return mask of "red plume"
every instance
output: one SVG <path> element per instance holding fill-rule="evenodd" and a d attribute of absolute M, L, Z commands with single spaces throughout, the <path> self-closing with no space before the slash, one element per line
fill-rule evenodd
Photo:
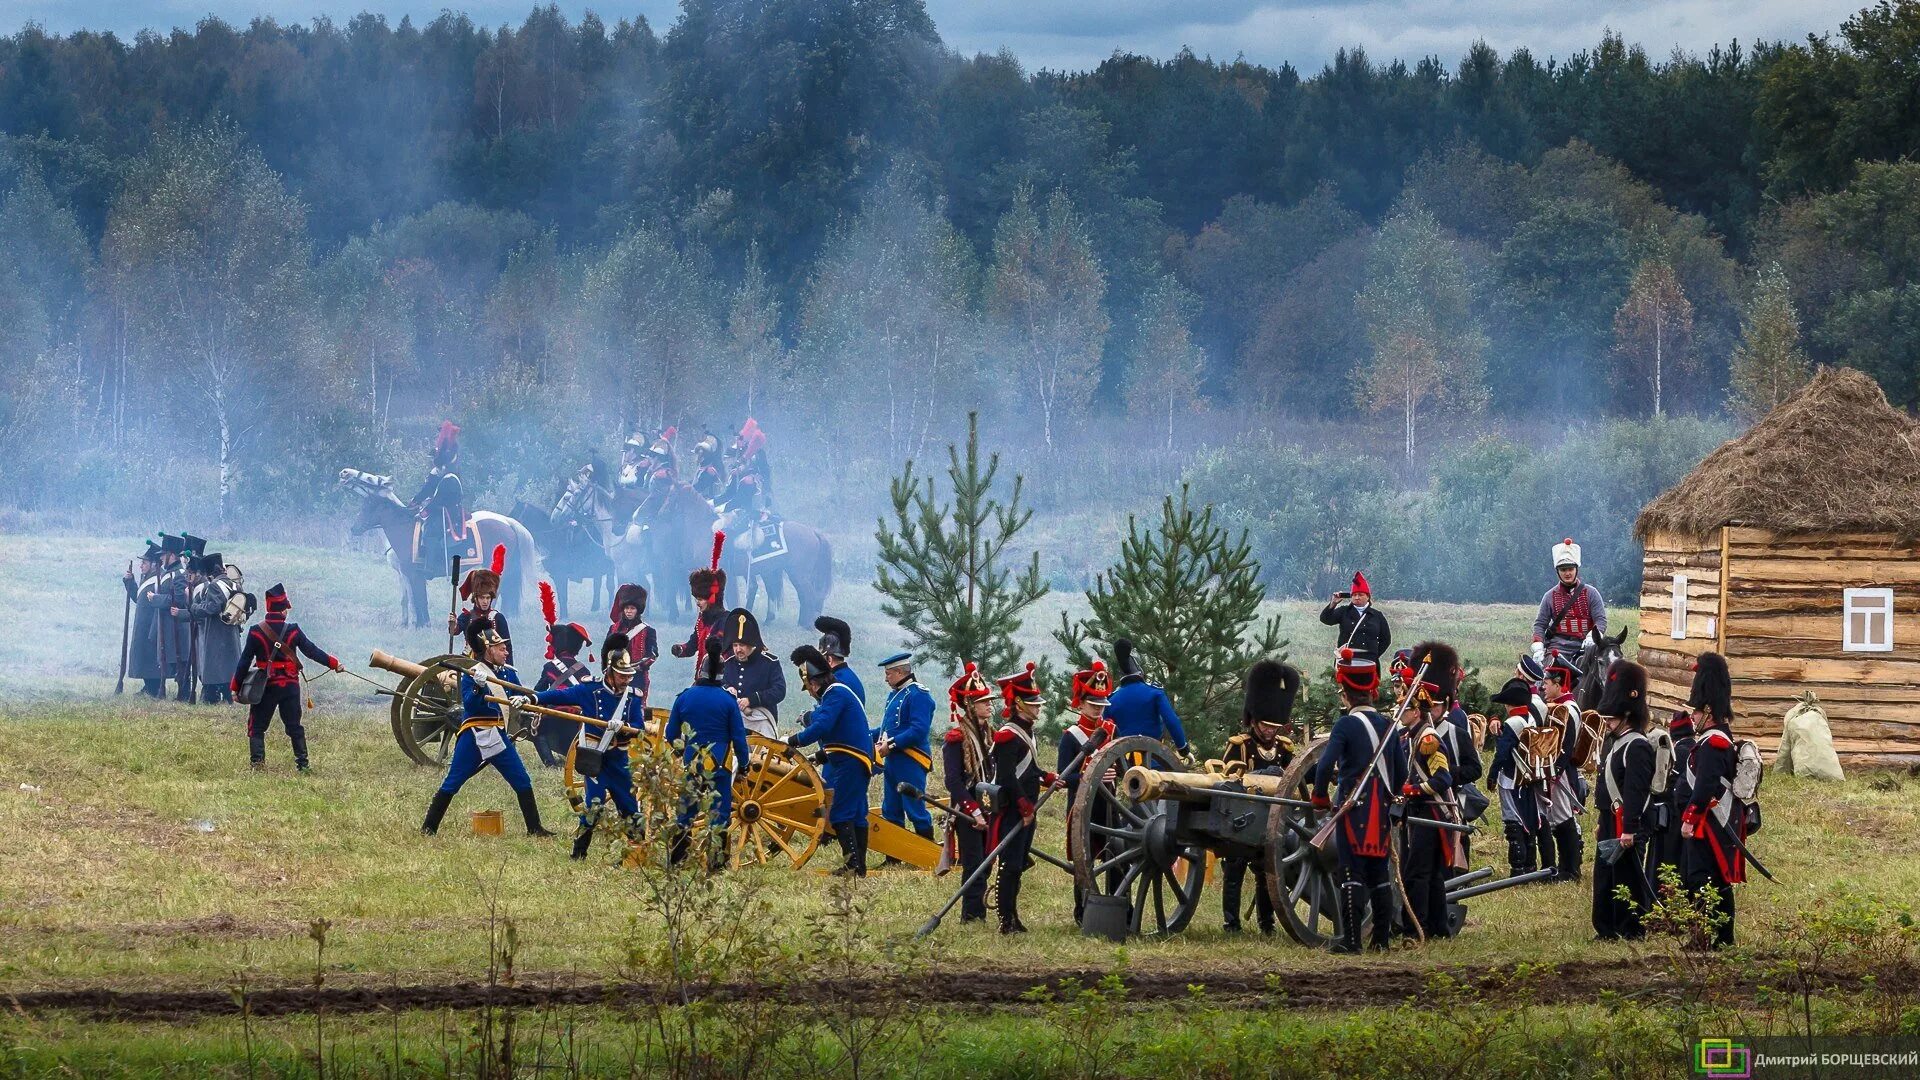
<path fill-rule="evenodd" d="M 444 450 L 447 446 L 457 441 L 461 428 L 450 421 L 443 421 L 435 440 L 435 451 Z"/>
<path fill-rule="evenodd" d="M 504 573 L 507 553 L 505 545 L 497 545 L 492 549 L 490 569 L 497 575 Z"/>
<path fill-rule="evenodd" d="M 714 541 L 710 566 L 711 569 L 719 569 L 723 547 L 726 537 L 724 532 L 716 531 L 714 535 Z"/>
<path fill-rule="evenodd" d="M 542 580 L 538 585 L 541 601 L 543 619 L 550 629 L 557 623 L 557 606 L 554 587 L 550 581 Z"/>

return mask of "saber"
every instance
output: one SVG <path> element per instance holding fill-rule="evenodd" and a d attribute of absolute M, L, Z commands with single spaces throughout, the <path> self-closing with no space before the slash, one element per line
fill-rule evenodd
<path fill-rule="evenodd" d="M 936 931 L 945 917 L 961 900 L 967 890 L 997 862 L 1002 852 L 1019 834 L 1026 824 L 1016 819 L 1006 835 L 987 856 L 976 870 L 963 881 L 961 886 L 938 912 L 931 917 L 916 933 L 916 939 L 922 939 Z M 1089 754 L 1108 741 L 1104 734 L 1097 740 L 1090 739 L 1065 768 L 1055 775 L 1073 774 Z M 1047 787 L 1040 794 L 1034 808 L 1036 819 L 1039 811 L 1059 788 Z"/>
<path fill-rule="evenodd" d="M 949 828 L 953 821 L 971 821 L 971 816 L 960 811 L 949 803 L 920 790 L 908 782 L 902 781 L 896 786 L 896 790 L 903 796 L 919 800 L 930 809 L 937 810 L 950 817 Z M 1072 865 L 1065 860 L 1036 848 L 1029 851 L 1033 857 L 1056 867 L 1070 874 L 1074 873 Z"/>
<path fill-rule="evenodd" d="M 1742 855 L 1748 861 L 1770 882 L 1778 884 L 1777 880 L 1760 860 L 1755 857 L 1741 840 L 1734 836 L 1729 829 L 1729 836 L 1732 840 L 1734 846 Z"/>

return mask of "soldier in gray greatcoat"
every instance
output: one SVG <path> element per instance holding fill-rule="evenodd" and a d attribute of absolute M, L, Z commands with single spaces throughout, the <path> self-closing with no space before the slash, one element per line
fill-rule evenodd
<path fill-rule="evenodd" d="M 127 664 L 129 676 L 142 682 L 141 692 L 156 699 L 163 695 L 165 674 L 160 664 L 157 652 L 156 608 L 139 602 L 140 595 L 151 587 L 161 572 L 162 548 L 149 542 L 146 552 L 140 557 L 136 568 L 122 577 L 129 598 L 136 602 L 129 635 Z"/>
<path fill-rule="evenodd" d="M 156 697 L 164 696 L 166 679 L 179 680 L 178 697 L 184 701 L 192 701 L 192 690 L 186 683 L 191 624 L 187 618 L 174 615 L 176 609 L 184 613 L 186 603 L 185 542 L 184 537 L 162 534 L 160 570 L 143 584 L 136 596 L 136 604 L 150 612 L 153 639 L 159 673 Z"/>
<path fill-rule="evenodd" d="M 228 677 L 237 665 L 245 637 L 244 625 L 229 625 L 219 617 L 239 588 L 237 568 L 227 566 L 221 553 L 209 553 L 189 564 L 194 584 L 191 612 L 194 623 L 195 675 L 201 686 L 201 701 L 210 704 L 233 701 Z"/>

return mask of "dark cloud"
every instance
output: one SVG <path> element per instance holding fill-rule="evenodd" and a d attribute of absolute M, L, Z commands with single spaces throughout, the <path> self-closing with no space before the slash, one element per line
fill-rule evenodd
<path fill-rule="evenodd" d="M 1450 65 L 1478 38 L 1505 52 L 1523 45 L 1542 56 L 1562 56 L 1592 45 L 1610 28 L 1660 58 L 1676 48 L 1699 52 L 1716 43 L 1799 38 L 1836 29 L 1865 0 L 1643 0 L 1586 4 L 1552 0 L 994 0 L 926 0 L 947 44 L 966 54 L 1011 49 L 1029 69 L 1085 69 L 1119 50 L 1166 58 L 1184 46 L 1222 60 L 1239 55 L 1267 64 L 1289 62 L 1307 72 L 1317 71 L 1342 47 L 1362 46 L 1377 59 L 1439 56 Z M 465 4 L 372 0 L 342 5 L 317 0 L 11 0 L 3 8 L 6 31 L 33 20 L 58 33 L 81 28 L 110 29 L 128 36 L 142 27 L 190 26 L 209 12 L 241 25 L 259 14 L 300 23 L 326 12 L 338 22 L 361 10 L 430 21 L 444 6 L 464 11 L 482 25 L 518 24 L 533 5 L 531 0 L 479 0 Z M 627 0 L 616 5 L 561 3 L 573 19 L 592 7 L 609 23 L 639 14 L 663 32 L 677 15 L 677 0 Z"/>

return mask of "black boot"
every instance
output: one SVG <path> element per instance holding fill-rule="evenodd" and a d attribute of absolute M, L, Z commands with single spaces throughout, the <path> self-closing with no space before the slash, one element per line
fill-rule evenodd
<path fill-rule="evenodd" d="M 1005 934 L 1026 933 L 1027 929 L 1020 920 L 1017 901 L 1020 889 L 1018 878 L 1002 878 L 999 888 L 998 905 L 1000 916 L 1000 933 Z"/>
<path fill-rule="evenodd" d="M 690 853 L 691 841 L 690 830 L 684 827 L 677 827 L 669 851 L 669 866 L 677 866 L 683 863 Z"/>
<path fill-rule="evenodd" d="M 544 828 L 541 822 L 536 798 L 532 789 L 516 792 L 519 804 L 526 826 L 528 835 L 534 837 L 552 837 L 556 834 Z"/>
<path fill-rule="evenodd" d="M 710 873 L 717 873 L 727 869 L 729 861 L 728 831 L 723 828 L 710 831 L 708 835 L 708 857 L 707 868 Z"/>
<path fill-rule="evenodd" d="M 863 822 L 853 826 L 854 850 L 853 873 L 855 877 L 863 878 L 867 876 L 868 864 L 868 843 L 870 826 Z"/>
<path fill-rule="evenodd" d="M 291 736 L 292 745 L 297 770 L 302 773 L 310 772 L 310 764 L 307 744 L 304 732 Z"/>
<path fill-rule="evenodd" d="M 593 826 L 584 824 L 576 831 L 570 855 L 572 860 L 582 860 L 586 859 L 595 830 Z"/>
<path fill-rule="evenodd" d="M 835 826 L 834 837 L 843 855 L 843 866 L 832 872 L 834 876 L 850 876 L 856 874 L 856 843 L 854 826 L 850 825 Z M 860 876 L 864 876 L 864 866 L 859 872 Z"/>
<path fill-rule="evenodd" d="M 1508 846 L 1510 874 L 1514 876 L 1531 872 L 1535 869 L 1532 839 L 1519 822 L 1507 821 L 1504 825 L 1504 833 Z"/>
<path fill-rule="evenodd" d="M 1556 857 L 1556 847 L 1554 841 L 1554 829 L 1550 826 L 1542 826 L 1533 836 L 1538 855 L 1538 866 L 1542 868 L 1557 868 Z"/>
<path fill-rule="evenodd" d="M 1558 855 L 1557 864 L 1559 874 L 1555 880 L 1578 881 L 1581 877 L 1583 862 L 1583 843 L 1578 818 L 1572 818 L 1554 827 L 1553 832 Z"/>
<path fill-rule="evenodd" d="M 450 804 L 453 795 L 445 792 L 436 791 L 432 798 L 421 828 L 422 835 L 430 836 L 435 835 Z"/>
<path fill-rule="evenodd" d="M 1222 863 L 1222 884 L 1221 888 L 1223 929 L 1227 934 L 1238 934 L 1241 930 L 1242 892 L 1246 866 L 1237 860 L 1227 860 Z"/>
<path fill-rule="evenodd" d="M 142 686 L 141 693 L 156 700 L 164 697 L 164 681 L 157 679 L 145 679 Z"/>
<path fill-rule="evenodd" d="M 1363 884 L 1349 881 L 1341 883 L 1339 887 L 1341 911 L 1341 924 L 1339 936 L 1330 947 L 1331 952 L 1342 954 L 1356 954 L 1360 952 L 1361 923 L 1364 915 L 1365 891 Z"/>
<path fill-rule="evenodd" d="M 1390 948 L 1393 928 L 1397 919 L 1397 906 L 1393 886 L 1388 884 L 1374 887 L 1371 891 L 1372 920 L 1370 947 L 1375 950 L 1386 950 Z"/>
<path fill-rule="evenodd" d="M 250 763 L 256 768 L 264 767 L 265 751 L 264 736 L 249 737 L 249 755 Z"/>

